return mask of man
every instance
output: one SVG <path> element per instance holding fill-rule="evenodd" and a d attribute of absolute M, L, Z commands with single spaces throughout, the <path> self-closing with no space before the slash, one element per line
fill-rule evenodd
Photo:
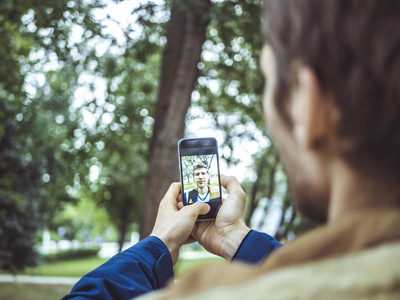
<path fill-rule="evenodd" d="M 209 202 L 215 200 L 219 200 L 220 196 L 219 191 L 209 185 L 208 186 L 209 174 L 208 167 L 204 163 L 200 163 L 195 165 L 193 169 L 193 177 L 197 187 L 188 192 L 185 193 L 185 198 L 188 204 L 195 203 L 198 201 L 205 202 Z"/>
<path fill-rule="evenodd" d="M 132 296 L 165 286 L 165 282 L 172 277 L 172 266 L 177 260 L 180 246 L 188 241 L 196 240 L 209 251 L 230 260 L 259 264 L 257 268 L 239 264 L 203 266 L 191 272 L 161 292 L 149 294 L 143 298 L 238 299 L 299 299 L 398 299 L 400 295 L 400 188 L 398 182 L 400 175 L 400 43 L 400 2 L 393 0 L 271 0 L 265 2 L 266 17 L 265 21 L 267 44 L 264 48 L 260 62 L 264 74 L 267 80 L 263 102 L 268 126 L 284 163 L 290 182 L 295 207 L 305 216 L 322 224 L 269 255 L 278 245 L 271 237 L 249 230 L 241 219 L 246 195 L 233 177 L 221 177 L 222 184 L 227 188 L 229 195 L 222 206 L 215 222 L 195 222 L 197 216 L 209 210 L 202 202 L 183 207 L 179 193 L 180 184 L 173 184 L 161 202 L 152 236 L 113 259 L 81 280 L 74 289 L 71 297 L 77 295 L 87 296 L 88 291 L 101 291 Z"/>

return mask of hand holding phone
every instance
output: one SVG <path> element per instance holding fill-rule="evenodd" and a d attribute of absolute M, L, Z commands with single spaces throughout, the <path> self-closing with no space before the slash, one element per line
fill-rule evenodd
<path fill-rule="evenodd" d="M 178 149 L 183 205 L 190 205 L 197 202 L 202 202 L 207 203 L 210 207 L 209 213 L 199 216 L 197 220 L 210 220 L 215 219 L 222 204 L 219 165 L 218 146 L 215 138 L 196 138 L 192 139 L 183 139 L 178 142 Z"/>
<path fill-rule="evenodd" d="M 198 203 L 179 209 L 178 197 L 180 193 L 180 183 L 173 183 L 170 187 L 160 203 L 155 224 L 151 236 L 155 236 L 162 240 L 170 252 L 174 265 L 178 258 L 180 247 L 188 241 L 196 222 L 198 216 L 206 213 L 209 211 L 209 207 L 203 203 Z"/>
<path fill-rule="evenodd" d="M 221 184 L 228 191 L 228 195 L 220 209 L 217 217 L 215 221 L 201 222 L 197 222 L 191 234 L 193 238 L 209 252 L 222 257 L 229 261 L 231 260 L 243 240 L 249 232 L 251 230 L 246 225 L 243 219 L 243 213 L 246 199 L 246 195 L 235 177 L 221 175 Z"/>

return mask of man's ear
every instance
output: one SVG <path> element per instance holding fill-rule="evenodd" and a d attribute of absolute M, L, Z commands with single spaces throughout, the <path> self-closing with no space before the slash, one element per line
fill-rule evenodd
<path fill-rule="evenodd" d="M 337 119 L 337 110 L 333 100 L 333 95 L 322 87 L 314 71 L 307 66 L 299 63 L 294 70 L 296 81 L 293 87 L 289 109 L 293 123 L 293 132 L 297 143 L 302 147 L 308 148 L 311 150 L 318 150 L 327 146 L 333 134 Z"/>

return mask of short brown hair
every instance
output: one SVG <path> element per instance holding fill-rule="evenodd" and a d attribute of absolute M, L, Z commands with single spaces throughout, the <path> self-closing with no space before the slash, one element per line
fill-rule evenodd
<path fill-rule="evenodd" d="M 193 168 L 193 177 L 195 174 L 195 170 L 201 168 L 205 168 L 207 171 L 208 174 L 208 168 L 206 164 L 202 163 L 200 163 L 196 164 Z"/>
<path fill-rule="evenodd" d="M 322 87 L 333 93 L 340 115 L 337 135 L 354 143 L 354 147 L 342 153 L 349 163 L 366 171 L 388 175 L 393 179 L 399 178 L 400 174 L 400 1 L 396 0 L 265 0 L 265 22 L 267 42 L 271 47 L 275 56 L 278 82 L 275 98 L 277 108 L 284 115 L 283 103 L 287 98 L 293 81 L 291 70 L 292 62 L 302 62 L 313 69 Z"/>

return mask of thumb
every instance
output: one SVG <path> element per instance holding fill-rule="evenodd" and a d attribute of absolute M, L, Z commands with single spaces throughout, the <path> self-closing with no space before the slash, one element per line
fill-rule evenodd
<path fill-rule="evenodd" d="M 195 204 L 197 204 L 197 207 L 201 207 L 199 209 L 199 215 L 203 215 L 209 212 L 211 208 L 207 203 L 200 202 Z"/>
<path fill-rule="evenodd" d="M 193 217 L 197 218 L 200 214 L 201 215 L 208 213 L 210 211 L 210 207 L 208 204 L 201 202 L 196 202 L 196 203 L 183 207 L 186 208 L 186 212 L 193 215 Z"/>

